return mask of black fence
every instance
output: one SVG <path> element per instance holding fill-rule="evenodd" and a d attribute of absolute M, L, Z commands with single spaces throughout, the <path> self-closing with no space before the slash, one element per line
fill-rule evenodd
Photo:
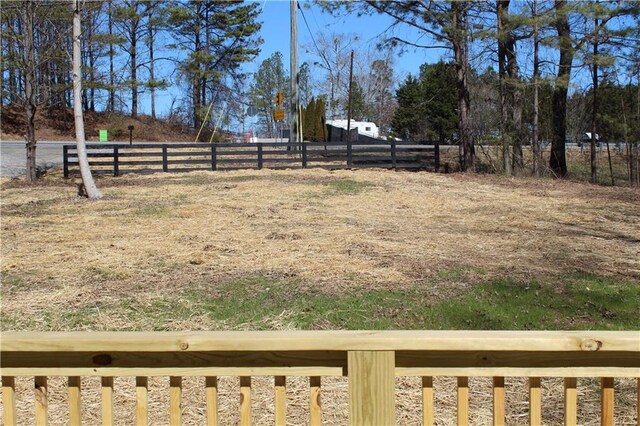
<path fill-rule="evenodd" d="M 274 169 L 301 168 L 351 169 L 374 168 L 427 170 L 440 171 L 440 153 L 439 145 L 419 145 L 395 142 L 373 143 L 343 143 L 339 142 L 313 143 L 298 143 L 207 144 L 136 144 L 130 145 L 108 144 L 87 144 L 87 154 L 93 174 L 112 174 L 116 176 L 123 173 L 183 172 L 203 170 Z M 78 157 L 76 145 L 64 145 L 63 150 L 64 177 L 79 174 Z"/>

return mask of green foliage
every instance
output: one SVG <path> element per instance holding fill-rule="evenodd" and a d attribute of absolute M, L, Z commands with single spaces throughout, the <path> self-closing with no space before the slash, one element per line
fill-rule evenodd
<path fill-rule="evenodd" d="M 331 188 L 332 188 L 335 193 L 340 194 L 351 195 L 356 194 L 361 192 L 365 189 L 374 186 L 370 183 L 366 182 L 355 181 L 350 179 L 338 179 L 340 180 L 329 181 L 326 185 Z"/>
<path fill-rule="evenodd" d="M 372 109 L 370 105 L 366 101 L 364 92 L 360 85 L 354 80 L 352 88 L 351 97 L 352 119 L 356 121 L 371 121 Z"/>
<path fill-rule="evenodd" d="M 275 99 L 277 93 L 281 92 L 284 98 L 284 103 L 278 108 L 285 108 L 288 103 L 289 93 L 288 76 L 285 72 L 283 54 L 280 52 L 274 52 L 271 56 L 263 61 L 254 76 L 254 79 L 249 92 L 249 97 L 252 104 L 258 111 L 258 122 L 263 132 L 269 135 L 269 137 L 275 137 L 275 130 L 273 116 L 274 109 L 276 108 Z"/>
<path fill-rule="evenodd" d="M 325 108 L 324 99 L 320 98 L 316 101 L 313 96 L 305 109 L 304 107 L 302 113 L 303 133 L 303 137 L 305 141 L 319 142 L 326 141 L 327 134 L 325 122 Z"/>
<path fill-rule="evenodd" d="M 391 124 L 392 129 L 397 136 L 404 138 L 408 136 L 410 140 L 427 139 L 436 139 L 443 141 L 453 138 L 457 128 L 456 99 L 456 85 L 453 65 L 441 61 L 435 64 L 422 64 L 418 78 L 409 75 L 397 91 L 398 108 L 393 117 Z"/>

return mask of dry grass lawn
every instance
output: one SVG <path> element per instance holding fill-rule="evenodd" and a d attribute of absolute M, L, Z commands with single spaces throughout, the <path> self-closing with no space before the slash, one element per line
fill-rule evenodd
<path fill-rule="evenodd" d="M 206 314 L 188 294 L 194 293 L 214 299 L 237 296 L 226 283 L 258 277 L 268 283 L 291 285 L 294 294 L 331 298 L 354 292 L 389 292 L 419 289 L 426 304 L 454 299 L 489 281 L 507 278 L 519 283 L 554 282 L 574 273 L 587 274 L 640 287 L 640 191 L 628 188 L 608 188 L 573 182 L 459 174 L 447 175 L 385 171 L 264 170 L 210 173 L 134 175 L 98 180 L 106 198 L 94 202 L 76 197 L 76 187 L 56 173 L 45 178 L 41 185 L 29 187 L 16 180 L 3 180 L 1 193 L 2 283 L 2 329 L 39 330 L 156 330 L 255 328 L 287 329 L 293 327 L 286 305 L 276 315 L 266 314 L 241 324 Z M 490 419 L 489 385 L 478 378 L 471 392 L 475 424 Z M 344 381 L 325 393 L 328 424 L 344 424 Z M 407 385 L 399 400 L 399 424 L 415 424 L 419 420 L 411 401 L 420 399 L 418 383 Z M 633 422 L 635 387 L 628 381 L 621 383 L 619 423 Z M 508 414 L 511 424 L 524 423 L 526 394 L 521 382 L 512 383 L 518 390 Z M 587 381 L 581 391 L 592 395 L 581 400 L 581 423 L 592 423 L 590 414 L 597 405 L 597 385 Z M 560 423 L 560 383 L 545 384 L 555 398 L 548 403 L 559 410 L 544 411 L 548 424 Z M 444 424 L 455 419 L 450 392 L 442 392 L 436 398 Z M 296 392 L 290 405 L 296 424 L 305 424 L 305 392 Z M 203 414 L 196 403 L 185 410 L 186 423 L 199 424 Z M 227 425 L 237 421 L 231 405 L 222 408 Z M 267 423 L 271 412 L 256 410 L 257 424 Z M 335 327 L 335 323 L 321 321 L 310 324 L 311 329 Z M 97 421 L 99 412 L 89 408 L 85 414 L 89 423 Z M 152 414 L 155 425 L 169 421 L 160 413 Z M 451 381 L 440 381 L 441 389 L 453 389 Z M 255 404 L 269 406 L 269 401 L 257 399 Z"/>

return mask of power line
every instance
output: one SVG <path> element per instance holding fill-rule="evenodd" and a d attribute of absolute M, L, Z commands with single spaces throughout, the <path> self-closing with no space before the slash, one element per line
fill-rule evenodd
<path fill-rule="evenodd" d="M 301 13 L 307 29 L 309 33 L 315 47 L 319 55 L 324 61 L 329 69 L 331 66 L 320 49 L 319 48 L 313 35 L 311 31 L 306 17 L 303 10 L 298 2 L 297 3 L 296 1 L 298 10 L 300 10 Z"/>

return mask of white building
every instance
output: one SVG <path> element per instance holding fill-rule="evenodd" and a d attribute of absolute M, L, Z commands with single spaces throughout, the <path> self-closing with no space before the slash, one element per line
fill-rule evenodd
<path fill-rule="evenodd" d="M 374 138 L 379 138 L 379 130 L 376 124 L 372 122 L 363 122 L 351 120 L 350 125 L 351 129 L 358 128 L 358 134 L 365 135 Z M 342 120 L 327 120 L 326 123 L 327 124 L 338 128 L 347 129 L 348 120 L 344 119 Z"/>

